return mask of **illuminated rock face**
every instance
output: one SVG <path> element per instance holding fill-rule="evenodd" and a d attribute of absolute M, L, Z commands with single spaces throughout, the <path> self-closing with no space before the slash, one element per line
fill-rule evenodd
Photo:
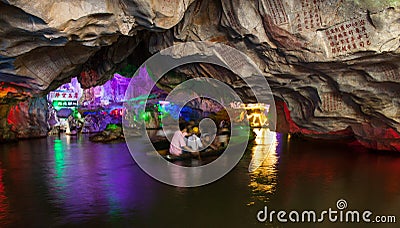
<path fill-rule="evenodd" d="M 48 116 L 48 109 L 47 102 L 45 98 L 34 98 L 13 104 L 0 104 L 0 116 L 1 114 L 0 123 L 0 141 L 4 141 L 13 140 L 24 138 L 43 137 L 47 135 L 48 131 L 48 126 L 47 122 Z"/>
<path fill-rule="evenodd" d="M 305 0 L 219 0 L 166 0 L 154 1 L 122 0 L 110 1 L 82 0 L 67 2 L 17 0 L 0 2 L 1 19 L 0 80 L 5 82 L 0 86 L 9 89 L 0 91 L 0 103 L 4 104 L 11 100 L 16 103 L 28 96 L 41 96 L 74 76 L 78 77 L 84 88 L 104 83 L 128 56 L 144 57 L 176 43 L 199 40 L 225 43 L 242 51 L 252 58 L 262 71 L 269 82 L 273 92 L 286 109 L 278 112 L 290 114 L 284 118 L 288 122 L 278 122 L 278 130 L 302 133 L 313 137 L 334 136 L 353 134 L 365 145 L 375 149 L 400 151 L 400 83 L 399 62 L 400 1 Z M 230 84 L 246 98 L 249 94 L 235 75 L 210 65 L 202 64 L 183 67 L 176 70 L 190 77 L 209 76 L 222 80 Z M 168 88 L 177 81 L 171 78 L 161 81 Z M 11 138 L 2 130 L 2 138 Z M 3 122 L 2 129 L 11 127 Z M 4 108 L 4 113 L 9 113 L 11 108 Z"/>

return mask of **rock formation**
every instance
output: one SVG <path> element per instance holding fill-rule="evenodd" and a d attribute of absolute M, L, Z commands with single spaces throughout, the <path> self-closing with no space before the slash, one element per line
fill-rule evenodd
<path fill-rule="evenodd" d="M 106 143 L 111 142 L 124 140 L 124 136 L 122 128 L 122 126 L 120 126 L 113 124 L 109 124 L 106 129 L 99 133 L 90 137 L 90 141 L 97 142 L 101 142 Z"/>
<path fill-rule="evenodd" d="M 34 113 L 35 107 L 43 107 L 43 95 L 77 75 L 83 87 L 88 88 L 105 82 L 114 71 L 132 59 L 139 64 L 152 54 L 172 45 L 188 41 L 208 41 L 225 43 L 247 54 L 261 69 L 269 83 L 278 103 L 279 112 L 278 130 L 301 133 L 313 137 L 353 135 L 366 146 L 376 149 L 400 151 L 400 75 L 399 71 L 400 15 L 400 1 L 394 0 L 373 1 L 343 0 L 166 0 L 155 1 L 131 0 L 81 0 L 56 2 L 47 0 L 2 0 L 0 4 L 0 36 L 1 40 L 0 59 L 0 111 L 1 117 L 0 140 L 25 137 L 28 130 L 30 136 L 41 136 L 47 127 L 42 120 L 47 109 L 38 110 L 36 115 L 25 115 Z M 239 93 L 246 94 L 237 77 L 228 71 L 208 64 L 197 64 L 180 68 L 175 71 L 189 77 L 205 76 L 225 80 L 236 88 Z M 18 118 L 26 120 L 23 127 L 15 122 L 6 120 L 15 117 L 16 109 L 21 110 Z M 167 88 L 175 80 L 170 78 L 163 82 Z"/>

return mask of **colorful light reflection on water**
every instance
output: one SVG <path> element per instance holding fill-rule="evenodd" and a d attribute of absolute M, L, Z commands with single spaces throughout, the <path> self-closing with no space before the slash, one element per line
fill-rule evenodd
<path fill-rule="evenodd" d="M 281 143 L 282 135 L 278 133 L 270 131 L 266 128 L 257 128 L 253 130 L 256 134 L 255 143 L 253 147 L 251 152 L 252 160 L 250 164 L 249 171 L 255 170 L 250 173 L 251 181 L 249 185 L 252 189 L 252 191 L 257 200 L 261 200 L 265 201 L 274 193 L 277 182 L 277 169 L 278 155 L 277 151 L 279 143 Z M 256 167 L 251 168 L 252 164 Z M 253 205 L 253 202 L 248 203 Z"/>
<path fill-rule="evenodd" d="M 8 198 L 6 195 L 5 188 L 3 180 L 3 176 L 4 170 L 1 165 L 1 161 L 0 164 L 0 221 L 6 219 L 6 218 L 8 214 L 9 206 L 8 202 Z"/>
<path fill-rule="evenodd" d="M 136 206 L 145 213 L 147 206 L 153 201 L 152 192 L 147 185 L 156 184 L 142 172 L 133 172 L 132 169 L 135 165 L 126 148 L 125 144 L 96 144 L 89 142 L 87 136 L 74 137 L 66 136 L 59 138 L 52 137 L 6 145 L 9 150 L 2 153 L 2 161 L 6 161 L 6 169 L 2 168 L 0 162 L 0 224 L 6 224 L 10 221 L 16 222 L 17 218 L 21 218 L 19 225 L 28 225 L 32 220 L 37 221 L 41 224 L 66 224 L 83 223 L 100 216 L 98 221 L 111 220 L 134 213 Z M 8 173 L 8 188 L 4 187 L 2 177 L 5 169 Z M 6 193 L 11 194 L 11 200 L 17 208 L 8 208 L 8 198 Z M 27 198 L 25 202 L 20 197 Z"/>
<path fill-rule="evenodd" d="M 198 227 L 220 226 L 227 227 L 247 226 L 266 226 L 256 221 L 256 212 L 266 205 L 272 209 L 313 209 L 317 210 L 335 207 L 334 203 L 341 198 L 346 199 L 352 208 L 361 209 L 370 208 L 381 214 L 394 214 L 400 217 L 400 157 L 383 155 L 371 154 L 358 147 L 353 148 L 342 144 L 298 141 L 276 133 L 260 130 L 254 143 L 237 166 L 227 176 L 212 184 L 197 188 L 176 188 L 157 182 L 145 174 L 133 161 L 124 143 L 108 144 L 98 144 L 89 142 L 86 136 L 73 137 L 67 136 L 21 141 L 14 144 L 0 144 L 0 226 L 37 226 L 44 227 L 58 225 L 146 227 L 155 226 L 187 227 L 194 224 Z M 263 161 L 261 166 L 253 173 L 247 172 L 251 159 L 258 159 Z M 263 151 L 270 142 L 276 145 L 266 159 L 262 159 Z M 276 223 L 273 227 L 282 227 Z M 311 224 L 304 224 L 307 228 Z"/>
<path fill-rule="evenodd" d="M 55 139 L 49 146 L 53 145 L 54 159 L 54 163 L 49 163 L 54 167 L 48 167 L 51 172 L 48 173 L 49 185 L 50 193 L 58 205 L 61 204 L 65 214 L 70 215 L 64 219 L 71 221 L 77 219 L 81 221 L 85 217 L 90 218 L 94 215 L 99 214 L 107 214 L 110 219 L 120 216 L 125 213 L 124 209 L 129 207 L 130 202 L 134 205 L 140 204 L 141 209 L 145 209 L 146 202 L 151 202 L 151 191 L 135 188 L 131 189 L 119 187 L 134 181 L 141 184 L 143 177 L 134 172 L 130 172 L 132 161 L 130 157 L 126 156 L 113 156 L 117 153 L 122 153 L 116 144 L 102 145 L 90 144 L 90 147 L 85 146 L 81 150 L 89 149 L 89 153 L 81 153 L 75 149 L 77 143 L 69 141 L 83 140 L 67 136 L 66 140 Z M 122 150 L 127 154 L 129 152 Z"/>

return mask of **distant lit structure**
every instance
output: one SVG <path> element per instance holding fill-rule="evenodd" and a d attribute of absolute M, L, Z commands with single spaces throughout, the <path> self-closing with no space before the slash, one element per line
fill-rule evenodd
<path fill-rule="evenodd" d="M 66 108 L 75 109 L 78 105 L 78 93 L 73 91 L 61 90 L 55 90 L 57 91 L 52 91 L 48 96 L 48 100 L 52 103 L 53 107 L 58 111 L 62 108 Z"/>
<path fill-rule="evenodd" d="M 247 118 L 251 127 L 263 127 L 268 125 L 268 119 L 267 115 L 269 111 L 270 106 L 269 104 L 259 103 L 254 103 L 246 104 L 238 102 L 233 102 L 229 105 L 234 109 L 242 109 L 246 111 L 246 113 L 244 112 L 241 113 L 239 118 L 241 119 L 245 118 L 245 114 L 247 114 Z"/>
<path fill-rule="evenodd" d="M 73 78 L 70 83 L 67 83 L 61 86 L 54 91 L 51 91 L 47 96 L 47 100 L 53 105 L 54 109 L 58 111 L 63 108 L 68 108 L 74 110 L 78 107 L 78 102 L 82 95 L 83 91 L 80 86 L 80 84 L 76 78 Z"/>
<path fill-rule="evenodd" d="M 247 109 L 247 117 L 251 126 L 254 127 L 263 127 L 268 125 L 268 121 L 267 114 L 269 110 L 270 105 L 266 104 L 258 103 L 254 104 L 247 104 L 243 107 L 246 111 Z"/>
<path fill-rule="evenodd" d="M 122 105 L 124 101 L 125 92 L 129 84 L 130 78 L 126 78 L 118 74 L 114 74 L 114 77 L 103 85 L 90 88 L 86 89 L 82 89 L 80 84 L 77 79 L 78 78 L 73 78 L 70 83 L 64 84 L 55 90 L 50 92 L 47 97 L 48 100 L 53 106 L 57 111 L 63 108 L 66 108 L 74 110 L 80 107 L 87 107 L 87 109 L 101 107 L 106 107 L 111 111 L 115 111 L 111 114 L 117 114 L 115 109 L 121 109 Z"/>
<path fill-rule="evenodd" d="M 124 100 L 125 93 L 130 82 L 130 78 L 126 78 L 123 76 L 116 73 L 113 78 L 108 81 L 103 85 L 90 88 L 84 90 L 82 98 L 79 105 L 86 107 L 90 109 L 91 108 L 113 106 L 117 105 L 120 106 Z"/>
<path fill-rule="evenodd" d="M 68 117 L 70 117 L 88 125 L 93 126 L 92 129 L 96 129 L 100 126 L 99 121 L 101 120 L 105 123 L 103 120 L 110 122 L 122 118 L 124 97 L 128 86 L 131 79 L 123 76 L 116 73 L 109 81 L 102 85 L 86 89 L 82 89 L 81 85 L 76 77 L 71 79 L 71 82 L 63 84 L 58 88 L 47 95 L 48 102 L 52 105 L 51 114 L 53 122 L 52 126 L 60 126 L 60 129 L 65 129 L 68 134 Z"/>

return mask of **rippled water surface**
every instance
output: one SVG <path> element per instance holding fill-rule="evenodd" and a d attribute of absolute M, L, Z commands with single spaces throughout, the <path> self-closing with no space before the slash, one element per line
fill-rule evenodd
<path fill-rule="evenodd" d="M 337 199 L 346 199 L 349 208 L 362 210 L 369 209 L 377 214 L 396 215 L 400 221 L 400 157 L 391 155 L 371 153 L 357 146 L 348 146 L 336 143 L 301 141 L 291 139 L 284 135 L 257 130 L 258 136 L 236 168 L 221 180 L 203 187 L 191 188 L 172 187 L 158 182 L 146 175 L 135 163 L 131 157 L 125 143 L 107 144 L 97 144 L 89 142 L 86 136 L 67 136 L 21 141 L 17 143 L 0 145 L 0 226 L 26 226 L 73 225 L 146 227 L 147 226 L 189 226 L 196 227 L 215 226 L 232 227 L 267 226 L 282 227 L 279 223 L 259 223 L 256 218 L 257 212 L 266 205 L 269 209 L 299 210 L 312 209 L 318 211 L 336 207 Z M 262 166 L 249 174 L 249 164 Z M 319 227 L 313 224 L 301 224 L 307 227 Z M 271 142 L 273 150 L 268 154 Z"/>

